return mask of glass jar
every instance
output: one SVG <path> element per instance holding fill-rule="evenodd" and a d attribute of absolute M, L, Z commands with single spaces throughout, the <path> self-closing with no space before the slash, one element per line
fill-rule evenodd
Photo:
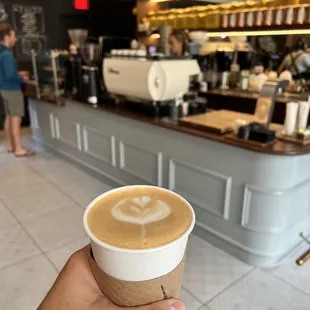
<path fill-rule="evenodd" d="M 266 26 L 271 26 L 275 24 L 275 21 L 276 9 L 266 9 L 264 13 L 264 21 L 263 25 Z"/>
<path fill-rule="evenodd" d="M 295 7 L 293 6 L 287 6 L 285 7 L 284 8 L 284 24 L 287 25 L 292 25 L 294 22 L 295 11 Z"/>
<path fill-rule="evenodd" d="M 228 28 L 229 24 L 229 11 L 223 11 L 221 14 L 221 28 Z"/>
<path fill-rule="evenodd" d="M 307 8 L 310 7 L 306 4 L 307 5 L 301 5 L 297 7 L 296 6 L 295 13 L 295 23 L 298 24 L 304 24 L 306 22 L 307 14 Z"/>
<path fill-rule="evenodd" d="M 275 17 L 274 24 L 276 25 L 280 25 L 284 24 L 285 10 L 284 6 L 280 6 L 275 9 L 276 13 L 275 11 Z"/>
<path fill-rule="evenodd" d="M 264 14 L 265 10 L 263 9 L 259 9 L 258 11 L 257 9 L 255 21 L 255 26 L 259 26 L 258 27 L 263 25 L 264 19 Z"/>
<path fill-rule="evenodd" d="M 237 27 L 244 27 L 245 25 L 245 10 L 241 10 L 237 12 Z"/>
<path fill-rule="evenodd" d="M 237 25 L 237 12 L 235 11 L 231 12 L 229 14 L 229 28 L 235 28 Z"/>
<path fill-rule="evenodd" d="M 246 10 L 245 13 L 245 25 L 248 27 L 253 27 L 254 25 L 256 13 L 255 9 L 249 9 L 251 10 Z"/>
<path fill-rule="evenodd" d="M 310 6 L 307 6 L 306 9 L 306 15 L 305 22 L 306 24 L 310 24 Z"/>

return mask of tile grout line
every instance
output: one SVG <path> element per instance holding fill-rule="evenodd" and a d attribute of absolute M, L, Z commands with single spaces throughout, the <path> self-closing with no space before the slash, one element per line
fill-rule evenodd
<path fill-rule="evenodd" d="M 205 305 L 209 307 L 209 304 L 218 297 L 226 291 L 228 290 L 240 281 L 247 277 L 249 275 L 256 270 L 258 269 L 254 267 L 253 268 L 234 281 L 229 285 L 225 288 L 223 289 L 209 300 L 204 303 L 203 306 L 205 306 Z"/>
<path fill-rule="evenodd" d="M 55 271 L 56 269 L 57 274 L 59 273 L 58 269 L 56 267 L 46 254 L 44 251 L 30 234 L 27 230 L 23 225 L 22 223 L 8 207 L 5 202 L 1 199 L 0 200 L 8 211 L 15 219 L 19 225 L 20 225 L 22 229 L 32 241 L 37 248 L 38 248 L 40 252 L 51 264 L 54 269 Z"/>
<path fill-rule="evenodd" d="M 202 300 L 200 300 L 197 296 L 193 295 L 195 294 L 193 293 L 188 289 L 182 286 L 182 289 L 185 291 L 192 297 L 201 303 L 200 307 L 204 304 Z"/>
<path fill-rule="evenodd" d="M 12 267 L 19 265 L 21 263 L 23 263 L 33 259 L 34 258 L 39 257 L 43 254 L 39 253 L 37 254 L 35 254 L 29 257 L 22 259 L 18 261 L 4 266 L 0 268 L 0 272 L 9 268 Z"/>
<path fill-rule="evenodd" d="M 40 172 L 35 168 L 34 169 L 31 165 L 27 164 L 28 167 L 44 179 L 56 189 L 58 190 L 68 198 L 71 200 L 80 207 L 84 210 L 85 210 L 85 206 L 84 206 L 73 198 L 67 193 L 64 191 L 56 184 L 52 181 L 47 178 Z"/>
<path fill-rule="evenodd" d="M 69 242 L 69 241 L 45 252 L 29 233 L 22 223 L 15 215 L 10 209 L 7 205 L 4 200 L 0 198 L 0 200 L 3 204 L 6 209 L 13 217 L 22 228 L 23 230 L 27 235 L 34 243 L 39 250 L 42 255 L 51 263 L 54 270 L 56 270 L 57 274 L 60 272 L 56 266 L 49 258 L 46 253 L 49 253 L 55 250 L 57 250 L 73 242 L 75 242 L 79 240 L 84 237 L 80 237 Z M 35 174 L 39 175 L 40 176 L 45 180 L 54 188 L 58 190 L 68 198 L 73 203 L 84 210 L 84 207 L 79 203 L 73 199 L 70 195 L 65 192 L 60 188 L 53 182 L 48 179 L 41 173 L 40 172 L 25 161 L 26 166 Z M 69 206 L 65 206 L 62 208 L 64 208 Z M 44 213 L 47 214 L 48 212 Z M 54 211 L 49 211 L 52 212 Z"/>
<path fill-rule="evenodd" d="M 44 174 L 43 174 L 35 168 L 28 164 L 26 165 L 30 167 L 29 168 L 39 175 L 54 187 L 66 196 L 76 204 L 83 209 L 84 211 L 86 207 L 84 205 L 77 201 L 66 192 L 61 189 L 58 185 L 44 176 Z M 98 180 L 100 182 L 106 185 L 108 184 L 106 184 Z"/>
<path fill-rule="evenodd" d="M 297 287 L 291 283 L 282 278 L 277 275 L 267 271 L 268 270 L 263 269 L 259 269 L 261 270 L 265 273 L 266 273 L 276 279 L 279 280 L 285 284 L 290 286 L 293 289 L 301 293 L 310 297 L 310 294 Z"/>
<path fill-rule="evenodd" d="M 54 264 L 48 257 L 45 252 L 37 243 L 28 232 L 26 229 L 16 216 L 15 216 L 2 199 L 1 200 L 5 207 L 18 223 L 38 248 L 41 254 L 37 254 L 27 258 L 21 260 L 15 263 L 8 265 L 4 267 L 0 268 L 1 271 L 19 264 L 20 263 L 24 262 L 39 256 L 42 254 L 51 264 L 58 275 L 59 272 L 57 268 Z M 182 287 L 190 296 L 194 298 L 201 303 L 198 309 L 204 306 L 209 307 L 209 303 L 210 303 L 220 295 L 258 268 L 253 267 L 251 270 L 236 280 L 213 297 L 208 301 L 204 303 L 188 289 L 182 286 Z M 73 202 L 83 209 L 85 208 L 80 203 L 70 196 L 67 192 L 63 191 L 60 187 L 52 181 L 45 177 L 46 176 L 35 168 L 30 165 L 29 163 L 25 162 L 26 166 L 36 174 L 40 176 L 56 189 L 58 190 Z M 274 274 L 263 269 L 259 269 L 286 284 L 297 291 L 305 295 L 310 296 L 307 292 L 305 292 L 297 287 L 278 276 Z M 66 242 L 66 243 L 53 249 L 46 251 L 48 253 L 61 248 L 71 243 L 72 242 L 80 240 L 82 238 L 79 238 L 70 242 Z"/>

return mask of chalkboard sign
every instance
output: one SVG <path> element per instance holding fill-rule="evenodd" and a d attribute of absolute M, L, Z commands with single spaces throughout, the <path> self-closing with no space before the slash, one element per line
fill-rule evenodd
<path fill-rule="evenodd" d="M 9 22 L 8 21 L 9 16 L 8 12 L 4 3 L 0 2 L 0 24 L 5 23 Z"/>
<path fill-rule="evenodd" d="M 14 4 L 12 7 L 12 26 L 16 32 L 18 41 L 15 48 L 16 56 L 18 60 L 29 61 L 31 56 L 31 50 L 35 50 L 38 54 L 47 47 L 47 38 L 45 34 L 45 27 L 44 8 L 41 6 L 26 5 Z"/>
<path fill-rule="evenodd" d="M 21 5 L 15 4 L 12 8 L 12 13 L 13 27 L 17 33 L 30 34 L 45 34 L 45 28 L 44 11 L 43 7 L 39 6 Z"/>
<path fill-rule="evenodd" d="M 18 59 L 30 59 L 31 54 L 31 50 L 35 50 L 38 54 L 42 51 L 46 49 L 47 43 L 47 39 L 45 35 L 33 34 L 27 34 L 25 35 L 21 35 L 17 37 L 18 39 L 15 50 L 16 51 L 16 55 Z"/>

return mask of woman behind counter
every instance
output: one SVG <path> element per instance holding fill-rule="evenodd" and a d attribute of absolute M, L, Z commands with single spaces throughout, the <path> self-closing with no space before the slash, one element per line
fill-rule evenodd
<path fill-rule="evenodd" d="M 189 55 L 188 51 L 189 45 L 189 37 L 187 33 L 183 31 L 179 30 L 173 30 L 169 38 L 169 43 L 170 51 L 171 55 L 180 57 L 181 56 L 187 56 Z"/>

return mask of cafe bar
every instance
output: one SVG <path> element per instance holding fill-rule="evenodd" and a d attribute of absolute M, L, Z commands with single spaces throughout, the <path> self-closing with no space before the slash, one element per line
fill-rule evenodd
<path fill-rule="evenodd" d="M 39 148 L 71 164 L 112 187 L 143 184 L 166 188 L 184 197 L 194 208 L 196 215 L 195 235 L 211 245 L 252 267 L 268 269 L 281 267 L 293 255 L 293 265 L 305 265 L 310 256 L 307 244 L 310 233 L 310 43 L 310 0 L 253 0 L 229 2 L 221 1 L 159 1 L 137 0 L 131 8 L 114 20 L 105 13 L 110 26 L 100 27 L 100 14 L 93 11 L 91 1 L 75 1 L 76 15 L 64 14 L 58 27 L 59 39 L 51 43 L 38 44 L 37 38 L 19 45 L 22 49 L 22 61 L 31 73 L 31 79 L 22 86 L 28 110 L 32 142 Z M 210 303 L 210 309 L 258 309 L 254 308 L 221 308 Z M 126 23 L 131 25 L 131 30 L 123 31 Z M 259 309 L 284 309 L 280 307 L 268 308 L 263 306 Z M 290 307 L 285 309 L 306 309 Z"/>

